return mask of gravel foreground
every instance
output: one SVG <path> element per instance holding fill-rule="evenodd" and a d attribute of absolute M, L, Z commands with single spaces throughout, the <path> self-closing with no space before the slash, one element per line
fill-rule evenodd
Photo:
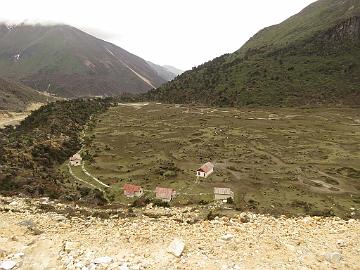
<path fill-rule="evenodd" d="M 240 213 L 231 218 L 227 217 L 216 217 L 212 220 L 199 219 L 200 210 L 190 207 L 163 209 L 149 206 L 134 213 L 124 209 L 116 211 L 104 209 L 101 215 L 93 209 L 66 205 L 43 198 L 38 200 L 14 197 L 0 197 L 0 269 L 23 269 L 30 270 L 53 269 L 117 269 L 121 270 L 134 269 L 229 269 L 360 269 L 360 220 L 343 220 L 339 218 L 306 217 L 298 218 L 274 217 L 248 213 Z M 107 211 L 108 218 L 99 218 Z"/>

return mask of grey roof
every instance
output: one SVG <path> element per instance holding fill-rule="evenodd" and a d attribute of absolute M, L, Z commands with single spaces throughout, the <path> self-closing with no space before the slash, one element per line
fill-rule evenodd
<path fill-rule="evenodd" d="M 215 187 L 214 189 L 214 193 L 217 194 L 228 195 L 232 195 L 234 194 L 231 190 L 230 188 L 221 188 Z"/>

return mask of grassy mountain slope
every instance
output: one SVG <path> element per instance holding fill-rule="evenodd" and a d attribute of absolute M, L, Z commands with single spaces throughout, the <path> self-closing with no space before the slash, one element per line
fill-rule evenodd
<path fill-rule="evenodd" d="M 218 105 L 230 105 L 234 106 L 249 105 L 276 105 L 339 104 L 360 105 L 360 99 L 360 4 L 360 0 L 321 0 L 311 5 L 298 14 L 278 25 L 267 28 L 261 31 L 252 38 L 239 50 L 232 54 L 224 55 L 183 74 L 173 81 L 164 85 L 148 94 L 147 98 L 173 102 L 199 102 Z"/>
<path fill-rule="evenodd" d="M 54 99 L 55 98 L 47 96 L 35 90 L 20 83 L 15 82 L 1 78 L 0 79 L 0 110 L 5 110 L 16 111 L 25 109 L 30 103 L 45 103 Z"/>
<path fill-rule="evenodd" d="M 115 95 L 126 92 L 133 93 L 140 93 L 156 87 L 165 82 L 144 60 L 112 44 L 96 38 L 71 26 L 63 25 L 48 26 L 36 25 L 22 25 L 10 27 L 0 24 L 0 75 L 6 77 L 20 81 L 27 85 L 40 90 L 45 90 L 60 96 L 69 97 L 99 95 Z"/>
<path fill-rule="evenodd" d="M 298 14 L 289 18 L 281 24 L 269 27 L 262 30 L 249 40 L 238 52 L 243 53 L 252 48 L 260 48 L 266 46 L 282 47 L 294 42 L 297 42 L 308 39 L 320 32 L 325 31 L 331 26 L 335 25 L 340 22 L 360 14 L 360 9 L 359 0 L 349 0 L 345 1 L 341 0 L 336 1 L 320 0 L 310 5 L 304 9 Z"/>

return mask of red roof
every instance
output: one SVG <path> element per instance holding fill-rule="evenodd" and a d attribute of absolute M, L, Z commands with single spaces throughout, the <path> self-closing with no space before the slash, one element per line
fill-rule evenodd
<path fill-rule="evenodd" d="M 207 163 L 201 166 L 197 171 L 201 171 L 206 173 L 210 171 L 214 168 L 214 166 L 211 162 L 207 162 Z"/>
<path fill-rule="evenodd" d="M 141 190 L 141 186 L 134 185 L 130 184 L 125 184 L 123 187 L 124 191 L 126 191 L 128 193 L 132 193 L 139 192 Z"/>
<path fill-rule="evenodd" d="M 170 188 L 168 188 L 156 187 L 155 192 L 157 197 L 166 198 L 171 199 L 173 195 L 174 190 Z"/>

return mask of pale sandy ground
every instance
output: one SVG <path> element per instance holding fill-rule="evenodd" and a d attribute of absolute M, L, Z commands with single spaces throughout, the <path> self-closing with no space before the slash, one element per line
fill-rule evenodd
<path fill-rule="evenodd" d="M 16 125 L 18 124 L 24 119 L 33 111 L 39 108 L 44 104 L 40 103 L 32 103 L 32 104 L 28 106 L 24 112 L 18 112 L 4 111 L 0 111 L 0 128 L 2 128 L 6 126 L 7 125 Z"/>
<path fill-rule="evenodd" d="M 165 209 L 161 208 L 149 208 L 135 211 L 136 217 L 121 217 L 125 210 L 121 210 L 110 219 L 103 219 L 83 216 L 73 217 L 58 213 L 68 206 L 57 202 L 30 200 L 18 198 L 0 197 L 0 263 L 17 263 L 12 269 L 79 269 L 83 270 L 92 269 L 207 269 L 335 269 L 360 269 L 360 220 L 345 221 L 338 218 L 305 217 L 301 218 L 278 218 L 247 213 L 248 222 L 244 222 L 244 214 L 230 218 L 217 218 L 211 221 L 197 219 L 199 211 L 190 207 Z M 185 244 L 185 249 L 179 258 L 168 252 L 169 243 L 175 238 L 180 238 Z M 42 212 L 38 209 L 42 207 L 54 206 L 55 212 Z M 77 212 L 81 208 L 71 208 Z"/>

